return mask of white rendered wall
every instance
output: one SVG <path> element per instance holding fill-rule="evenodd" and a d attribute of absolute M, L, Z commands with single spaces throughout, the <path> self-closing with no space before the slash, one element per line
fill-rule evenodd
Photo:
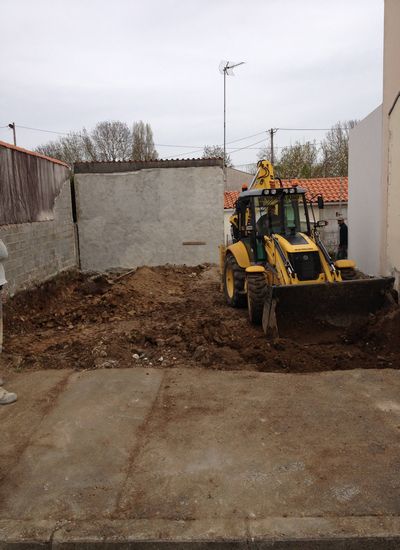
<path fill-rule="evenodd" d="M 75 184 L 79 225 L 80 256 L 82 269 L 104 271 L 111 268 L 133 268 L 144 265 L 184 264 L 195 265 L 206 262 L 217 263 L 219 259 L 218 247 L 223 241 L 223 170 L 215 165 L 204 167 L 155 168 L 119 173 L 75 173 Z"/>
<path fill-rule="evenodd" d="M 400 0 L 385 0 L 384 35 L 383 83 L 383 111 L 382 130 L 383 138 L 382 149 L 383 153 L 382 162 L 382 175 L 381 179 L 382 191 L 381 218 L 382 216 L 381 229 L 382 238 L 381 255 L 381 268 L 382 274 L 387 275 L 392 274 L 394 266 L 388 258 L 388 253 L 395 245 L 390 245 L 388 230 L 391 223 L 388 218 L 389 206 L 389 153 L 391 145 L 390 131 L 393 129 L 393 122 L 390 121 L 389 113 L 393 106 L 400 89 L 400 34 L 399 30 L 400 26 Z"/>
<path fill-rule="evenodd" d="M 387 233 L 387 269 L 390 275 L 395 277 L 397 290 L 399 290 L 400 284 L 400 98 L 389 115 L 389 141 L 388 188 Z"/>
<path fill-rule="evenodd" d="M 349 239 L 349 257 L 355 260 L 358 268 L 369 275 L 381 275 L 381 269 L 380 257 L 382 242 L 382 192 L 381 181 L 382 159 L 382 107 L 380 106 L 358 124 L 350 131 L 349 148 L 349 192 L 348 215 Z"/>

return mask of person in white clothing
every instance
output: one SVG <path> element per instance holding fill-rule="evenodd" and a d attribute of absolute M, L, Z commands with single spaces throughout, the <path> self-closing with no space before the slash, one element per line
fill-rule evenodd
<path fill-rule="evenodd" d="M 5 273 L 4 269 L 3 262 L 7 259 L 8 255 L 7 249 L 2 240 L 0 238 L 0 355 L 2 351 L 3 337 L 3 330 L 2 307 L 2 287 L 6 284 Z M 4 405 L 8 404 L 13 403 L 17 400 L 17 395 L 12 392 L 8 392 L 3 386 L 3 381 L 0 376 L 0 405 Z"/>

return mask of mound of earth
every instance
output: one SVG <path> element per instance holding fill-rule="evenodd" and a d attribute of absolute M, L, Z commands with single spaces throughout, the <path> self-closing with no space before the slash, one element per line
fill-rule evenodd
<path fill-rule="evenodd" d="M 367 319 L 364 324 L 346 331 L 323 329 L 308 330 L 313 338 L 305 338 L 305 330 L 295 326 L 290 338 L 268 342 L 260 328 L 249 324 L 246 310 L 232 309 L 227 306 L 220 288 L 220 278 L 216 266 L 201 265 L 196 267 L 177 266 L 143 267 L 126 274 L 84 274 L 76 272 L 65 273 L 33 290 L 20 293 L 5 304 L 5 338 L 3 362 L 7 368 L 24 369 L 68 368 L 83 369 L 147 366 L 162 368 L 178 366 L 233 370 L 248 370 L 286 372 L 307 372 L 340 369 L 385 367 L 398 368 L 400 364 L 400 315 L 397 309 Z"/>

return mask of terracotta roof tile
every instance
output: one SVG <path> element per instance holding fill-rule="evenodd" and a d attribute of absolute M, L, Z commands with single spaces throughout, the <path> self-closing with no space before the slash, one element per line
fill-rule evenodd
<path fill-rule="evenodd" d="M 322 194 L 324 198 L 325 202 L 338 202 L 341 200 L 347 203 L 348 199 L 348 177 L 334 177 L 332 178 L 322 178 L 300 179 L 284 180 L 286 185 L 291 185 L 296 184 L 308 190 L 308 194 L 307 195 L 309 199 L 315 195 Z"/>
<path fill-rule="evenodd" d="M 236 202 L 240 192 L 238 191 L 226 191 L 224 194 L 224 208 L 226 209 L 230 209 L 234 208 Z"/>
<path fill-rule="evenodd" d="M 341 199 L 344 203 L 348 201 L 348 177 L 336 177 L 334 178 L 323 178 L 301 179 L 283 180 L 283 185 L 288 186 L 296 185 L 308 190 L 307 197 L 309 199 L 315 195 L 322 194 L 324 198 L 325 202 L 339 202 Z M 235 203 L 241 191 L 226 191 L 224 194 L 224 209 L 230 209 L 234 208 Z"/>

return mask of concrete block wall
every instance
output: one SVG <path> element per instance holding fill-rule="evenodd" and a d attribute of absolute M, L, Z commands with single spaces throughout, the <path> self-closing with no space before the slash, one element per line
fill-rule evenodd
<path fill-rule="evenodd" d="M 54 210 L 54 220 L 49 221 L 0 226 L 0 237 L 7 247 L 9 256 L 5 264 L 6 278 L 8 282 L 5 288 L 6 294 L 12 295 L 18 291 L 44 281 L 67 269 L 77 267 L 77 260 L 74 223 L 72 217 L 72 209 L 69 179 L 64 184 L 59 195 L 56 199 Z"/>
<path fill-rule="evenodd" d="M 102 164 L 87 167 L 88 173 L 75 173 L 75 184 L 79 225 L 80 256 L 82 269 L 104 271 L 111 268 L 132 268 L 143 265 L 183 264 L 196 265 L 205 262 L 218 262 L 218 247 L 224 240 L 223 197 L 223 175 L 221 165 L 205 165 L 206 161 L 198 161 L 191 167 L 188 161 L 181 161 L 178 167 L 175 160 L 162 163 L 154 163 L 154 167 L 127 172 L 99 173 L 93 172 L 104 169 Z M 120 163 L 111 163 L 115 166 L 104 165 L 106 169 L 120 168 Z"/>

